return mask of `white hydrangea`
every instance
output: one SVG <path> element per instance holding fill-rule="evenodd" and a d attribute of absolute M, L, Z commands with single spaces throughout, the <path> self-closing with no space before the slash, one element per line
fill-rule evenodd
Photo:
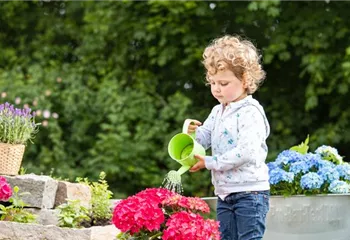
<path fill-rule="evenodd" d="M 332 161 L 333 162 L 337 164 L 343 163 L 343 159 L 339 154 L 336 148 L 329 146 L 323 145 L 319 147 L 315 150 L 315 153 L 320 154 L 323 159 Z"/>

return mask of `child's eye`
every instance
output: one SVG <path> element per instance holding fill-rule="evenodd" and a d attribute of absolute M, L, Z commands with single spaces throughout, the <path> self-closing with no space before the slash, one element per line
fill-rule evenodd
<path fill-rule="evenodd" d="M 229 84 L 227 83 L 221 83 L 221 86 L 227 86 Z"/>

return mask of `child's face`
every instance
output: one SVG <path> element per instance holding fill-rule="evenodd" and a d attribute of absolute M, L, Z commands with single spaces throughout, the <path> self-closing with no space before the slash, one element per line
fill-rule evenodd
<path fill-rule="evenodd" d="M 247 96 L 247 92 L 245 86 L 245 84 L 237 78 L 233 72 L 229 70 L 222 70 L 224 71 L 220 71 L 216 74 L 211 76 L 210 79 L 211 92 L 214 97 L 221 103 L 226 105 L 231 102 L 235 102 L 242 99 Z"/>

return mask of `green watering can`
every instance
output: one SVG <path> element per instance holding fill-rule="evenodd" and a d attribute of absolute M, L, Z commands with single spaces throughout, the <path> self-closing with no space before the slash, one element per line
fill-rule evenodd
<path fill-rule="evenodd" d="M 205 155 L 205 150 L 203 146 L 198 143 L 195 139 L 195 133 L 189 134 L 187 133 L 189 125 L 193 122 L 190 120 L 185 120 L 182 131 L 182 133 L 179 133 L 172 137 L 168 145 L 168 152 L 171 158 L 181 164 L 183 166 L 179 170 L 175 171 L 171 171 L 168 173 L 178 176 L 180 176 L 191 168 L 198 160 L 194 158 L 194 154 Z"/>

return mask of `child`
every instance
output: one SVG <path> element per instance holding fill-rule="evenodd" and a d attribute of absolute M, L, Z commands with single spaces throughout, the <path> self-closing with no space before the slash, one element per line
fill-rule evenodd
<path fill-rule="evenodd" d="M 203 125 L 198 120 L 192 120 L 193 124 L 189 126 L 188 133 L 196 132 L 196 140 L 207 149 L 211 146 L 212 156 L 195 156 L 198 161 L 189 171 L 194 172 L 204 168 L 211 170 L 212 182 L 215 188 L 215 193 L 218 197 L 217 208 L 217 218 L 220 223 L 221 236 L 223 240 L 250 240 L 262 239 L 265 231 L 265 220 L 269 207 L 269 193 L 268 170 L 265 161 L 268 151 L 266 141 L 269 134 L 269 124 L 262 106 L 251 96 L 258 88 L 264 79 L 265 74 L 260 63 L 260 58 L 254 45 L 249 41 L 243 40 L 239 37 L 228 35 L 214 40 L 205 50 L 203 56 L 203 63 L 207 71 L 206 78 L 211 88 L 211 94 L 221 103 L 214 107 Z"/>

